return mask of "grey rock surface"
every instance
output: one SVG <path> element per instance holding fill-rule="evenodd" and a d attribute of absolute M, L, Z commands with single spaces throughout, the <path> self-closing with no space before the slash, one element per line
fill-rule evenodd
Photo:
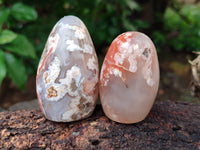
<path fill-rule="evenodd" d="M 9 111 L 14 111 L 23 109 L 26 110 L 34 109 L 39 108 L 39 105 L 37 99 L 33 99 L 35 100 L 20 102 L 21 103 L 17 103 L 8 108 Z"/>
<path fill-rule="evenodd" d="M 86 150 L 93 149 L 105 150 L 116 149 L 123 149 L 130 150 L 135 149 L 146 150 L 156 150 L 160 149 L 165 150 L 200 150 L 200 104 L 168 101 L 163 101 L 161 102 L 156 102 L 146 119 L 136 124 L 122 124 L 114 122 L 107 118 L 103 112 L 102 108 L 99 104 L 95 109 L 93 115 L 84 120 L 68 123 L 59 123 L 50 121 L 46 119 L 40 109 L 9 111 L 0 112 L 0 149 L 9 149 L 13 150 L 24 149 L 53 149 L 58 150 L 66 149 L 73 150 L 82 149 Z"/>

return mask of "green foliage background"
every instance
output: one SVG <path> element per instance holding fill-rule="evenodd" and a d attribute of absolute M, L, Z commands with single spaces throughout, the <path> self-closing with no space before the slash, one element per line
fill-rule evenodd
<path fill-rule="evenodd" d="M 30 75 L 35 75 L 40 57 L 49 34 L 56 22 L 65 15 L 74 15 L 79 17 L 86 25 L 91 35 L 98 55 L 102 55 L 105 53 L 101 50 L 109 46 L 113 39 L 120 34 L 127 31 L 135 31 L 135 30 L 144 32 L 151 37 L 160 53 L 167 47 L 176 51 L 185 51 L 189 52 L 194 51 L 200 51 L 200 3 L 191 4 L 181 3 L 175 0 L 166 1 L 166 5 L 162 10 L 156 9 L 154 11 L 153 21 L 149 22 L 140 17 L 144 10 L 142 1 L 130 0 L 91 0 L 62 0 L 58 1 L 52 0 L 44 0 L 46 1 L 36 0 L 32 1 L 28 0 L 0 0 L 0 85 L 5 77 L 8 76 L 20 89 L 24 89 L 29 74 Z M 148 7 L 154 8 L 158 0 L 154 0 L 154 5 Z"/>
<path fill-rule="evenodd" d="M 0 86 L 2 82 L 2 81 L 5 77 L 7 74 L 15 84 L 21 89 L 25 88 L 25 84 L 27 79 L 27 75 L 25 65 L 22 63 L 27 59 L 36 59 L 36 54 L 34 48 L 32 44 L 27 38 L 25 35 L 15 32 L 15 27 L 18 23 L 23 24 L 37 19 L 37 12 L 33 8 L 28 6 L 21 3 L 16 3 L 9 7 L 6 7 L 1 4 L 0 11 Z"/>
<path fill-rule="evenodd" d="M 161 30 L 154 31 L 152 36 L 157 46 L 160 50 L 164 47 L 168 46 L 174 50 L 179 51 L 185 51 L 189 52 L 196 51 L 200 51 L 200 2 L 198 3 L 191 4 L 187 3 L 180 3 L 176 1 L 171 1 L 165 10 L 163 15 L 163 19 L 161 20 L 163 25 L 163 29 Z"/>

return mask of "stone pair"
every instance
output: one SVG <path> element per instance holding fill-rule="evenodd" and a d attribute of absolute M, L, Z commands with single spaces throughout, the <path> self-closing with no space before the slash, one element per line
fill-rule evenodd
<path fill-rule="evenodd" d="M 92 113 L 96 105 L 98 94 L 98 88 L 100 91 L 100 97 L 102 106 L 105 113 L 111 120 L 122 123 L 135 123 L 144 119 L 151 109 L 157 93 L 159 81 L 159 69 L 156 51 L 153 42 L 145 35 L 138 32 L 127 32 L 120 35 L 113 41 L 107 53 L 101 70 L 100 81 L 99 80 L 99 74 L 98 61 L 93 44 L 87 29 L 82 21 L 78 18 L 74 16 L 67 16 L 59 20 L 52 30 L 49 36 L 41 58 L 39 63 L 36 80 L 36 85 L 38 100 L 42 111 L 47 119 L 59 122 L 66 122 L 75 121 L 89 117 Z"/>

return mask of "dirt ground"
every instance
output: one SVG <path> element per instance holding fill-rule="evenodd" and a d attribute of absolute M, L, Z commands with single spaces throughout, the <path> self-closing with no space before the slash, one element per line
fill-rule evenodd
<path fill-rule="evenodd" d="M 27 82 L 26 88 L 22 91 L 21 91 L 12 83 L 11 82 L 7 77 L 3 82 L 0 93 L 0 107 L 6 109 L 15 104 L 19 102 L 32 100 L 36 98 L 35 83 L 35 78 L 34 76 L 30 76 Z"/>
<path fill-rule="evenodd" d="M 168 50 L 168 51 L 163 52 L 158 54 L 160 66 L 160 84 L 156 101 L 169 100 L 182 101 L 199 102 L 200 102 L 200 99 L 191 95 L 191 85 L 192 77 L 190 65 L 188 62 L 188 59 L 194 59 L 195 55 L 190 54 L 181 52 L 173 52 Z M 35 90 L 35 78 L 36 77 L 32 76 L 28 79 L 27 85 L 24 91 L 20 91 L 14 84 L 10 82 L 10 80 L 6 78 L 3 82 L 0 93 L 0 107 L 6 109 L 15 104 L 19 102 L 26 101 L 30 101 L 37 98 Z M 103 58 L 103 55 L 98 58 Z"/>

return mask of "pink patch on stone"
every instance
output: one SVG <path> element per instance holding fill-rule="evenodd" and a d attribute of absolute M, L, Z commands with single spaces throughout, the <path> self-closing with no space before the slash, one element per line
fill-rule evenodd
<path fill-rule="evenodd" d="M 159 67 L 156 50 L 154 45 L 150 38 L 144 34 L 139 32 L 127 32 L 118 36 L 112 43 L 109 48 L 103 64 L 102 66 L 100 78 L 100 96 L 103 109 L 107 117 L 117 122 L 124 123 L 135 123 L 143 120 L 148 114 L 153 104 L 157 94 L 159 82 Z"/>
<path fill-rule="evenodd" d="M 59 20 L 52 30 L 50 34 L 46 44 L 41 58 L 39 63 L 36 80 L 36 89 L 39 103 L 42 110 L 46 118 L 53 121 L 62 122 L 68 122 L 83 119 L 91 115 L 96 105 L 98 93 L 98 75 L 99 71 L 98 66 L 98 62 L 93 43 L 87 29 L 82 21 L 78 18 L 74 16 L 67 16 Z"/>

